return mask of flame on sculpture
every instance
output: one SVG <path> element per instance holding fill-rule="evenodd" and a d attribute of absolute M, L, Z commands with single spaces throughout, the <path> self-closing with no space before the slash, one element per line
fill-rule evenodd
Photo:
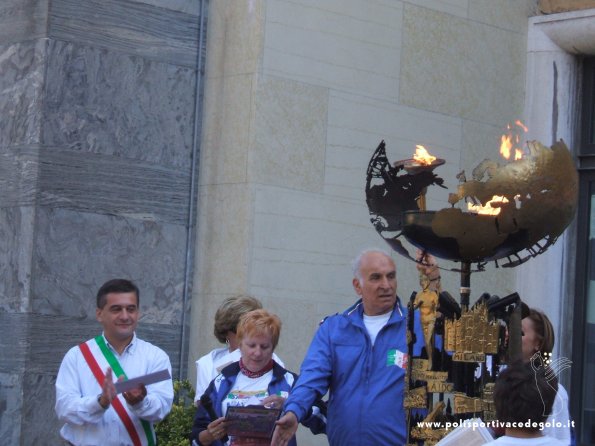
<path fill-rule="evenodd" d="M 443 259 L 473 263 L 481 270 L 488 261 L 496 261 L 497 266 L 514 267 L 543 252 L 552 245 L 574 217 L 577 203 L 578 177 L 573 157 L 562 140 L 548 147 L 535 140 L 520 144 L 527 128 L 518 120 L 509 129 L 509 133 L 502 139 L 504 156 L 509 156 L 510 160 L 483 160 L 468 175 L 463 171 L 456 176 L 459 182 L 448 195 L 449 206 L 436 211 L 428 210 L 423 205 L 426 191 L 432 186 L 445 187 L 445 182 L 434 171 L 446 161 L 439 159 L 422 164 L 417 158 L 399 161 L 391 165 L 386 154 L 385 143 L 381 142 L 369 163 L 366 184 L 366 199 L 374 227 L 396 252 L 414 260 L 409 250 L 402 242 L 402 237 L 416 247 Z M 417 151 L 428 153 L 423 146 L 419 146 Z"/>
<path fill-rule="evenodd" d="M 421 145 L 416 145 L 416 151 L 413 157 L 414 160 L 420 164 L 425 165 L 430 165 L 437 159 L 434 155 L 429 154 L 425 147 Z"/>
<path fill-rule="evenodd" d="M 498 195 L 494 195 L 484 206 L 471 203 L 467 203 L 467 207 L 469 211 L 475 213 L 485 215 L 499 215 L 501 210 L 501 206 L 503 203 L 507 203 L 510 201 L 504 196 Z"/>
<path fill-rule="evenodd" d="M 523 155 L 521 134 L 520 136 L 519 131 L 521 130 L 525 133 L 529 130 L 521 121 L 517 120 L 515 123 L 516 127 L 512 127 L 509 123 L 507 127 L 508 132 L 501 136 L 500 154 L 506 159 L 509 160 L 514 151 L 514 160 L 522 159 Z"/>
<path fill-rule="evenodd" d="M 510 160 L 514 152 L 513 161 L 521 160 L 524 155 L 522 145 L 521 130 L 524 134 L 529 130 L 520 120 L 516 120 L 514 128 L 511 124 L 507 124 L 507 132 L 501 136 L 500 153 L 505 160 Z M 485 215 L 499 215 L 503 204 L 510 202 L 505 196 L 499 195 L 495 195 L 485 204 L 467 202 L 467 210 L 473 213 Z M 515 198 L 519 198 L 518 194 Z"/>

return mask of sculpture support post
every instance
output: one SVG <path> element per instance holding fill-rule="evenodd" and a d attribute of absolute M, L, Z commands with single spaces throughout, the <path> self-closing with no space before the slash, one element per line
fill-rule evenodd
<path fill-rule="evenodd" d="M 470 293 L 471 291 L 470 286 L 471 266 L 471 262 L 461 262 L 460 281 L 460 293 L 461 299 L 460 301 L 462 310 L 468 310 L 470 299 Z"/>
<path fill-rule="evenodd" d="M 471 272 L 471 262 L 463 261 L 461 262 L 460 281 L 460 296 L 461 310 L 464 312 L 469 310 L 470 298 L 471 290 L 470 286 Z M 474 391 L 473 380 L 475 364 L 467 363 L 460 363 L 454 367 L 458 369 L 456 373 L 460 381 L 459 384 L 467 395 L 472 396 L 476 396 Z"/>
<path fill-rule="evenodd" d="M 511 363 L 522 358 L 522 332 L 521 328 L 522 308 L 519 300 L 519 304 L 516 305 L 510 316 L 508 327 L 509 327 L 508 361 Z"/>

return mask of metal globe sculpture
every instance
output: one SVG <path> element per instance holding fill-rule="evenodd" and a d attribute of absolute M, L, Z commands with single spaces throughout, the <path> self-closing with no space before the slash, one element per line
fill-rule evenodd
<path fill-rule="evenodd" d="M 487 262 L 495 261 L 497 266 L 514 267 L 542 253 L 552 245 L 573 219 L 577 207 L 578 177 L 572 156 L 562 140 L 549 148 L 536 141 L 527 142 L 528 156 L 502 165 L 486 159 L 474 169 L 470 180 L 460 173 L 457 191 L 449 194 L 450 207 L 435 211 L 425 209 L 425 192 L 429 186 L 443 187 L 443 180 L 433 171 L 445 162 L 437 158 L 425 165 L 411 159 L 396 162 L 392 166 L 386 155 L 385 144 L 382 140 L 369 162 L 366 183 L 366 200 L 374 227 L 393 249 L 413 260 L 413 256 L 401 241 L 402 237 L 415 246 L 440 258 L 475 265 L 481 271 Z M 492 215 L 470 212 L 454 206 L 465 203 L 486 207 L 490 202 Z"/>

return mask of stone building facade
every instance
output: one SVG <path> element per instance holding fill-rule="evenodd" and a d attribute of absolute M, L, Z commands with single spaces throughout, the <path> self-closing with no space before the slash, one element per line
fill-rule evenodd
<path fill-rule="evenodd" d="M 54 381 L 62 356 L 72 346 L 98 333 L 94 297 L 99 286 L 108 279 L 125 276 L 140 284 L 143 316 L 138 334 L 167 349 L 177 374 L 180 365 L 185 284 L 192 278 L 186 270 L 191 206 L 193 147 L 199 143 L 199 118 L 196 114 L 200 4 L 193 1 L 159 1 L 139 2 L 124 0 L 6 0 L 0 6 L 0 213 L 0 383 L 0 443 L 10 445 L 59 444 L 58 421 L 54 414 Z"/>
<path fill-rule="evenodd" d="M 365 247 L 385 247 L 370 223 L 363 190 L 368 161 L 379 142 L 385 139 L 390 160 L 410 158 L 418 143 L 448 162 L 439 171 L 449 187 L 456 186 L 456 174 L 497 155 L 500 137 L 508 123 L 527 116 L 527 72 L 533 65 L 529 56 L 530 18 L 540 14 L 533 0 L 9 0 L 0 6 L 0 229 L 3 235 L 0 245 L 0 438 L 10 438 L 9 444 L 44 444 L 56 444 L 58 423 L 53 415 L 53 384 L 61 357 L 70 346 L 97 333 L 93 296 L 100 283 L 115 276 L 129 277 L 140 285 L 142 314 L 139 334 L 169 351 L 177 375 L 195 379 L 194 360 L 217 345 L 212 333 L 213 316 L 222 299 L 240 293 L 253 294 L 284 322 L 278 353 L 296 372 L 320 319 L 353 303 L 349 260 Z M 504 296 L 522 287 L 531 303 L 533 288 L 513 270 L 491 268 L 472 276 L 472 300 L 483 292 Z M 400 295 L 405 298 L 419 286 L 415 265 L 396 256 Z M 460 284 L 457 273 L 444 272 L 442 286 L 456 296 Z M 444 208 L 448 191 L 431 191 L 427 208 Z M 300 432 L 300 445 L 326 444 L 323 438 Z M 560 267 L 564 255 L 555 250 L 546 260 Z M 551 145 L 552 132 L 534 136 Z"/>

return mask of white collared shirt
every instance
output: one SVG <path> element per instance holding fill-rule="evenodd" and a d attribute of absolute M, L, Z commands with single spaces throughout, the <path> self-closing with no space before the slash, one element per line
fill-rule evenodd
<path fill-rule="evenodd" d="M 77 446 L 126 446 L 132 444 L 130 437 L 119 417 L 111 405 L 105 410 L 98 404 L 97 397 L 103 390 L 97 381 L 83 356 L 79 347 L 75 346 L 69 350 L 63 359 L 56 380 L 56 401 L 55 410 L 58 417 L 64 424 L 60 431 L 63 438 Z M 141 340 L 134 335 L 132 342 L 127 346 L 120 356 L 106 340 L 106 344 L 113 352 L 129 379 L 165 369 L 171 373 L 171 366 L 169 358 L 165 352 L 151 343 Z M 133 418 L 146 420 L 152 423 L 162 420 L 171 410 L 173 398 L 173 381 L 170 379 L 147 386 L 147 394 L 143 401 L 134 406 L 128 406 L 122 395 L 118 396 L 123 404 L 127 407 Z M 92 349 L 93 353 L 105 374 L 106 362 L 100 353 Z M 143 446 L 147 444 L 145 435 L 140 435 Z M 112 376 L 115 382 L 118 377 Z"/>

